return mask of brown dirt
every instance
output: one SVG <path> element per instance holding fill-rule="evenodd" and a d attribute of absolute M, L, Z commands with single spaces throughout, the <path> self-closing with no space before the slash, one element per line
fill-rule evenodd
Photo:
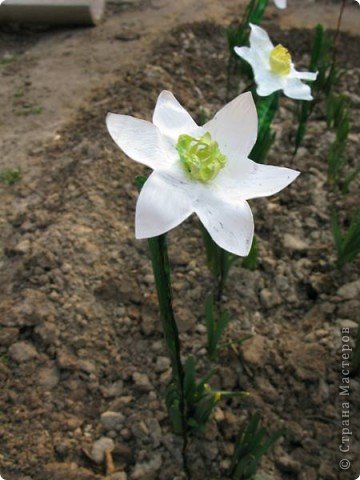
<path fill-rule="evenodd" d="M 104 25 L 92 30 L 67 31 L 62 30 L 2 32 L 2 49 L 19 55 L 1 68 L 1 97 L 6 99 L 0 113 L 2 166 L 21 165 L 24 177 L 18 184 L 1 189 L 2 255 L 0 259 L 0 379 L 3 383 L 0 396 L 0 472 L 8 480 L 31 478 L 35 480 L 93 480 L 106 477 L 103 465 L 92 462 L 86 454 L 103 434 L 115 441 L 115 468 L 125 469 L 131 479 L 179 479 L 178 441 L 171 436 L 162 398 L 169 375 L 157 313 L 154 283 L 145 243 L 134 240 L 133 219 L 137 194 L 133 178 L 143 171 L 124 157 L 111 142 L 103 124 L 106 113 L 113 110 L 149 119 L 158 93 L 164 88 L 172 90 L 197 119 L 202 108 L 211 114 L 223 104 L 226 66 L 226 47 L 222 25 L 234 18 L 235 5 L 225 2 L 193 2 L 184 0 L 180 2 L 146 2 L 126 7 L 112 6 Z M 277 140 L 268 162 L 297 168 L 304 173 L 293 186 L 272 199 L 252 201 L 260 247 L 260 267 L 253 273 L 235 266 L 226 293 L 233 320 L 227 334 L 231 342 L 251 332 L 255 336 L 241 347 L 223 349 L 214 385 L 252 392 L 251 400 L 221 403 L 203 439 L 195 439 L 189 452 L 195 480 L 224 478 L 238 424 L 259 408 L 270 431 L 286 425 L 288 433 L 263 462 L 261 472 L 264 479 L 353 479 L 360 470 L 358 418 L 353 417 L 352 471 L 339 471 L 340 409 L 338 401 L 340 326 L 353 325 L 360 306 L 359 298 L 344 295 L 340 287 L 358 279 L 359 260 L 338 273 L 333 267 L 335 259 L 328 217 L 334 197 L 326 185 L 326 153 L 331 136 L 327 131 L 322 110 L 319 106 L 310 124 L 307 140 L 295 159 L 288 151 L 294 130 L 293 103 L 284 98 L 276 122 Z M 206 268 L 197 221 L 193 218 L 169 235 L 171 258 L 174 264 L 175 305 L 187 354 L 201 351 L 200 369 L 209 368 L 202 349 L 205 339 L 202 315 L 198 308 L 213 283 Z M 351 49 L 343 49 L 340 60 L 348 67 L 341 83 L 353 100 L 354 124 L 347 154 L 355 163 L 359 133 L 358 81 L 360 69 Z M 279 41 L 296 43 L 296 60 L 305 65 L 311 37 L 306 31 L 276 31 L 276 15 L 267 24 Z M 109 431 L 99 419 L 106 410 L 120 412 L 125 417 Z M 352 186 L 352 193 L 337 202 L 338 211 L 347 212 L 354 208 L 359 184 Z M 351 399 L 354 410 L 360 395 L 360 383 L 353 378 Z M 358 37 L 342 36 L 342 45 L 358 45 Z M 284 242 L 285 234 L 292 234 L 303 246 Z M 41 113 L 35 113 L 35 106 L 43 106 Z M 176 27 L 191 20 L 200 22 Z"/>

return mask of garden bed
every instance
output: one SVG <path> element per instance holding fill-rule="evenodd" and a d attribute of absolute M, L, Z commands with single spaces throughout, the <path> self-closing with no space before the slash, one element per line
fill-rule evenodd
<path fill-rule="evenodd" d="M 35 480 L 79 480 L 104 478 L 105 472 L 98 439 L 104 436 L 114 441 L 113 458 L 117 469 L 126 471 L 130 479 L 182 479 L 179 441 L 171 433 L 163 400 L 170 373 L 159 322 L 154 282 L 146 242 L 134 240 L 135 176 L 146 171 L 128 159 L 113 144 L 105 128 L 105 115 L 109 111 L 150 118 L 158 93 L 164 89 L 171 90 L 196 119 L 213 114 L 225 101 L 227 49 L 224 29 L 210 22 L 182 26 L 159 40 L 148 63 L 135 70 L 119 72 L 118 81 L 100 87 L 56 141 L 36 152 L 42 159 L 42 176 L 30 184 L 25 179 L 14 186 L 18 199 L 7 217 L 8 222 L 0 275 L 3 290 L 0 295 L 0 378 L 4 385 L 0 394 L 0 470 L 5 479 L 31 478 Z M 354 329 L 360 306 L 359 259 L 338 272 L 330 222 L 331 208 L 335 205 L 343 220 L 358 205 L 359 182 L 353 184 L 349 196 L 336 196 L 327 185 L 327 152 L 331 138 L 321 104 L 315 110 L 303 145 L 295 158 L 292 154 L 296 124 L 294 120 L 295 103 L 284 97 L 274 125 L 277 135 L 268 163 L 298 169 L 303 173 L 289 188 L 274 197 L 252 201 L 259 248 L 259 267 L 252 272 L 237 265 L 232 269 L 225 295 L 233 319 L 226 334 L 227 346 L 220 351 L 220 365 L 211 385 L 250 392 L 249 398 L 221 402 L 202 439 L 193 438 L 188 452 L 194 480 L 226 478 L 236 433 L 244 420 L 258 410 L 269 432 L 284 427 L 288 430 L 262 463 L 261 474 L 263 479 L 353 479 L 359 471 L 359 418 L 352 416 L 353 471 L 341 472 L 338 467 L 341 436 L 339 391 L 341 327 Z M 175 303 L 185 353 L 199 354 L 201 370 L 210 368 L 205 353 L 205 329 L 201 306 L 213 282 L 207 269 L 198 221 L 193 217 L 169 235 Z M 358 95 L 359 59 L 352 49 L 359 39 L 342 35 L 339 61 L 347 67 L 340 83 L 353 102 L 352 129 L 347 153 L 356 165 L 358 151 L 360 99 Z M 290 46 L 298 63 L 306 68 L 311 44 L 311 33 L 304 31 L 279 32 L 273 27 L 275 40 Z M 360 396 L 360 381 L 352 379 L 351 400 L 354 410 Z M 237 341 L 251 333 L 252 338 L 238 346 Z M 101 416 L 105 412 L 118 412 L 122 414 Z"/>

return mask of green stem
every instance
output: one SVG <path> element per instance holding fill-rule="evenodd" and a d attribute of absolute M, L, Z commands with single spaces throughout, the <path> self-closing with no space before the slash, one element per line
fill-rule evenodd
<path fill-rule="evenodd" d="M 229 254 L 221 248 L 219 248 L 219 273 L 217 291 L 216 299 L 219 307 L 220 308 L 221 303 L 227 275 L 227 270 L 226 266 L 227 260 L 226 256 Z"/>
<path fill-rule="evenodd" d="M 169 259 L 168 255 L 166 238 L 165 234 L 160 236 L 151 238 L 148 241 L 152 264 L 156 285 L 159 304 L 160 314 L 165 339 L 169 352 L 172 367 L 173 377 L 177 386 L 180 400 L 180 410 L 182 425 L 183 446 L 182 453 L 184 470 L 188 480 L 191 478 L 187 462 L 186 452 L 188 443 L 187 431 L 186 408 L 186 404 L 184 390 L 184 372 L 181 360 L 181 346 L 178 329 L 176 322 L 172 304 L 172 297 Z"/>

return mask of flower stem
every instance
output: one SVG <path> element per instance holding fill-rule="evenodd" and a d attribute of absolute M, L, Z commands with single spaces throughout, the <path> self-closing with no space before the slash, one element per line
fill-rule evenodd
<path fill-rule="evenodd" d="M 227 257 L 228 253 L 221 248 L 219 248 L 219 272 L 218 283 L 217 287 L 216 300 L 219 306 L 221 305 L 222 299 L 224 289 L 227 275 Z"/>
<path fill-rule="evenodd" d="M 186 404 L 184 390 L 184 371 L 181 359 L 181 346 L 178 329 L 176 322 L 172 304 L 172 298 L 170 268 L 166 238 L 165 234 L 160 236 L 151 238 L 148 241 L 152 264 L 156 285 L 159 304 L 160 314 L 165 339 L 169 352 L 172 368 L 173 378 L 177 387 L 179 398 L 179 405 L 181 418 L 183 443 L 182 454 L 184 471 L 188 480 L 192 479 L 188 467 L 186 452 L 188 443 L 187 431 Z"/>

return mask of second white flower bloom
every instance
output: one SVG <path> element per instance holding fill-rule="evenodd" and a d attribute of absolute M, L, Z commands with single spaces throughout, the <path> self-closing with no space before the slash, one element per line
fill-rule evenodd
<path fill-rule="evenodd" d="M 235 52 L 242 58 L 250 64 L 253 70 L 255 81 L 257 85 L 257 92 L 259 96 L 267 96 L 277 91 L 282 90 L 286 96 L 299 100 L 311 100 L 313 99 L 309 85 L 302 82 L 302 80 L 312 81 L 316 80 L 317 73 L 309 72 L 300 72 L 296 70 L 292 61 L 289 51 L 281 45 L 274 46 L 265 30 L 256 25 L 250 24 L 251 29 L 250 38 L 250 47 L 235 47 Z"/>

